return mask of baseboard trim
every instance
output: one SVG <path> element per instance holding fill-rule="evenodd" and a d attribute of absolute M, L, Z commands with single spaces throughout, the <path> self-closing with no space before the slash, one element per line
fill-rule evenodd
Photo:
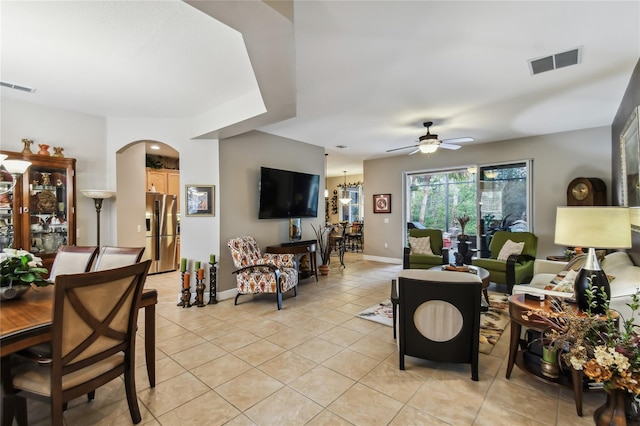
<path fill-rule="evenodd" d="M 376 256 L 366 255 L 366 254 L 362 256 L 364 260 L 374 261 L 386 263 L 397 264 L 402 264 L 403 262 L 401 258 L 400 259 L 396 258 L 390 258 L 386 257 Z"/>

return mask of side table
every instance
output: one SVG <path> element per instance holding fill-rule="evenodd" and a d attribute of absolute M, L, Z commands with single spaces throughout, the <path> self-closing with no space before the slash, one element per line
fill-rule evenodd
<path fill-rule="evenodd" d="M 509 354 L 508 362 L 506 372 L 506 378 L 509 379 L 514 365 L 519 367 L 523 371 L 546 383 L 552 384 L 573 389 L 577 415 L 582 417 L 582 397 L 584 388 L 582 371 L 571 369 L 572 373 L 570 377 L 562 374 L 556 379 L 551 379 L 543 376 L 539 365 L 528 361 L 524 354 L 527 352 L 527 345 L 525 341 L 521 339 L 522 326 L 541 332 L 548 328 L 548 324 L 538 321 L 534 318 L 524 319 L 522 315 L 528 311 L 535 309 L 543 309 L 551 312 L 551 303 L 546 299 L 542 302 L 526 299 L 525 294 L 516 294 L 508 297 L 509 305 L 509 311 L 511 322 L 510 326 L 511 330 Z"/>
<path fill-rule="evenodd" d="M 308 278 L 315 275 L 316 282 L 318 279 L 318 274 L 316 254 L 316 250 L 317 240 L 309 240 L 303 241 L 283 243 L 278 246 L 270 246 L 265 249 L 265 253 L 288 254 L 294 254 L 300 258 L 306 254 L 309 258 L 310 271 L 303 275 L 299 269 L 299 279 Z"/>

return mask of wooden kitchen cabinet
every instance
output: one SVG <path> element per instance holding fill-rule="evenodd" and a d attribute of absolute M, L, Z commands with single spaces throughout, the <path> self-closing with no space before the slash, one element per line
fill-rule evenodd
<path fill-rule="evenodd" d="M 0 251 L 7 247 L 26 250 L 43 259 L 43 266 L 50 270 L 58 248 L 62 245 L 76 245 L 76 224 L 75 209 L 76 205 L 75 182 L 75 171 L 76 159 L 32 154 L 30 155 L 17 152 L 0 151 L 11 159 L 30 161 L 32 164 L 20 178 L 11 192 L 0 195 Z M 2 180 L 0 190 L 9 189 L 12 178 L 6 171 L 2 171 Z"/>
<path fill-rule="evenodd" d="M 169 169 L 158 169 L 146 168 L 146 183 L 147 191 L 150 191 L 152 184 L 155 188 L 155 192 L 166 194 L 177 195 L 177 211 L 180 212 L 180 177 L 179 170 Z"/>

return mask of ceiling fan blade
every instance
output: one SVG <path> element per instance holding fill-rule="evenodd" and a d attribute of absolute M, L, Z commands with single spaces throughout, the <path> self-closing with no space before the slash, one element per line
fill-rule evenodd
<path fill-rule="evenodd" d="M 385 151 L 388 152 L 392 152 L 405 149 L 417 147 L 419 145 L 415 144 L 413 145 L 397 148 L 392 149 Z"/>
<path fill-rule="evenodd" d="M 417 153 L 420 152 L 420 149 L 415 149 L 415 150 L 409 153 L 408 155 L 412 155 Z"/>
<path fill-rule="evenodd" d="M 471 137 L 461 137 L 459 138 L 443 139 L 442 142 L 445 143 L 459 143 L 468 142 L 472 142 L 475 140 Z"/>
<path fill-rule="evenodd" d="M 462 148 L 458 145 L 449 144 L 445 143 L 441 143 L 439 146 L 439 148 L 447 149 L 452 150 L 456 150 L 460 148 Z"/>

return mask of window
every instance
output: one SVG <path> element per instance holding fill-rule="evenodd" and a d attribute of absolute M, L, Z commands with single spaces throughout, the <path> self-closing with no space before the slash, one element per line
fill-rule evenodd
<path fill-rule="evenodd" d="M 342 205 L 341 203 L 341 209 L 340 220 L 349 222 L 360 221 L 364 221 L 364 210 L 362 200 L 362 185 L 346 187 L 346 192 L 351 200 L 350 204 Z"/>
<path fill-rule="evenodd" d="M 446 232 L 457 226 L 455 218 L 467 214 L 471 219 L 464 229 L 467 235 L 477 235 L 476 208 L 476 176 L 465 168 L 447 171 L 414 173 L 407 176 L 408 210 L 407 221 L 417 226 L 424 226 L 425 228 L 440 229 Z"/>
<path fill-rule="evenodd" d="M 463 232 L 471 237 L 472 248 L 480 248 L 480 257 L 489 257 L 488 246 L 492 236 L 497 230 L 520 231 L 532 231 L 531 220 L 531 196 L 530 179 L 531 159 L 519 162 L 484 165 L 477 168 L 473 167 L 448 170 L 414 172 L 405 174 L 405 208 L 408 227 L 422 227 L 443 230 L 445 243 L 455 245 L 455 237 L 461 230 L 455 218 L 464 215 L 468 215 L 470 219 Z"/>

